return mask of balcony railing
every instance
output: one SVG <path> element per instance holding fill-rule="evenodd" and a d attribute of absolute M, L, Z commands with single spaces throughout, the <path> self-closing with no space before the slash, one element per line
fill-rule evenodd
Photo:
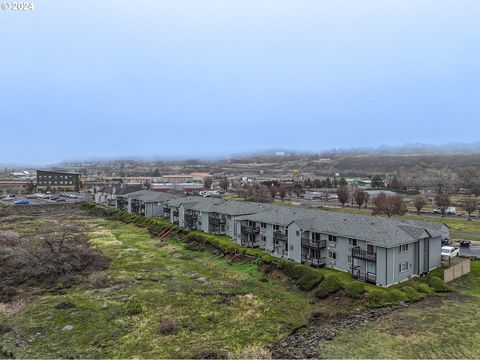
<path fill-rule="evenodd" d="M 313 266 L 322 266 L 326 265 L 326 258 L 324 257 L 316 258 L 306 257 L 302 257 L 302 263 Z"/>
<path fill-rule="evenodd" d="M 361 249 L 357 247 L 353 247 L 355 248 L 352 248 L 352 257 L 355 258 L 372 262 L 376 262 L 376 252 L 369 252 L 366 250 Z"/>
<path fill-rule="evenodd" d="M 367 272 L 367 273 L 363 275 L 353 273 L 352 275 L 354 278 L 364 282 L 375 284 L 376 284 L 376 275 L 375 273 Z"/>
<path fill-rule="evenodd" d="M 313 240 L 309 238 L 302 237 L 301 240 L 301 245 L 304 246 L 318 248 L 325 248 L 326 246 L 326 240 Z"/>
<path fill-rule="evenodd" d="M 241 245 L 246 247 L 259 248 L 265 249 L 265 245 L 266 245 L 264 241 L 249 241 L 245 240 L 241 242 Z"/>
<path fill-rule="evenodd" d="M 260 233 L 260 228 L 256 226 L 241 225 L 241 231 L 242 233 L 256 235 Z"/>
<path fill-rule="evenodd" d="M 226 223 L 226 219 L 225 218 L 215 217 L 209 217 L 209 224 L 216 225 L 221 225 Z"/>
<path fill-rule="evenodd" d="M 288 234 L 287 236 L 284 232 L 277 230 L 273 232 L 273 239 L 275 240 L 284 241 L 288 241 Z"/>

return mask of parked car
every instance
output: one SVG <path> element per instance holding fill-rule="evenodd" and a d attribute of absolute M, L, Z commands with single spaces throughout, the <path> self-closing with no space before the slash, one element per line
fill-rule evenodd
<path fill-rule="evenodd" d="M 462 240 L 461 242 L 460 240 L 460 247 L 468 247 L 466 248 L 470 247 L 471 241 L 466 240 Z"/>
<path fill-rule="evenodd" d="M 25 199 L 21 199 L 16 201 L 13 203 L 16 205 L 28 205 L 29 203 L 29 201 Z"/>
<path fill-rule="evenodd" d="M 450 258 L 457 257 L 459 254 L 459 249 L 451 246 L 444 246 L 442 247 L 441 256 L 444 257 Z"/>
<path fill-rule="evenodd" d="M 57 200 L 56 198 L 56 202 L 66 202 L 66 199 L 62 198 L 58 198 Z"/>
<path fill-rule="evenodd" d="M 449 238 L 445 238 L 443 239 L 442 240 L 442 246 L 444 246 L 449 245 L 450 241 Z"/>
<path fill-rule="evenodd" d="M 456 208 L 454 207 L 449 207 L 445 210 L 445 214 L 450 215 L 455 215 L 456 213 Z M 440 208 L 437 208 L 433 210 L 434 215 L 435 214 L 440 214 L 442 213 Z"/>

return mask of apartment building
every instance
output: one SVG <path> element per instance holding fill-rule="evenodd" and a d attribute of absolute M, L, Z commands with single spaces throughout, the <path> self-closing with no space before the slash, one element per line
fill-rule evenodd
<path fill-rule="evenodd" d="M 449 226 L 436 222 L 416 221 L 359 214 L 355 214 L 241 201 L 229 201 L 217 198 L 208 198 L 196 196 L 187 196 L 168 199 L 155 199 L 147 192 L 140 192 L 130 197 L 130 204 L 125 210 L 150 217 L 162 217 L 181 227 L 201 230 L 207 233 L 229 236 L 237 243 L 243 246 L 262 248 L 273 255 L 308 265 L 320 267 L 328 267 L 348 272 L 355 278 L 381 286 L 389 286 L 428 272 L 441 265 L 441 240 L 449 235 Z M 159 204 L 155 210 L 148 211 L 146 206 L 150 200 Z"/>

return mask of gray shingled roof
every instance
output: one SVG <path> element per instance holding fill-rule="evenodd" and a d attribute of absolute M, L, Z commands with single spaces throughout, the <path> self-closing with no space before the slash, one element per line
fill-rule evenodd
<path fill-rule="evenodd" d="M 190 196 L 171 200 L 166 203 L 171 206 L 177 207 L 183 204 L 185 208 L 200 211 L 213 212 L 235 216 L 237 220 L 248 220 L 286 226 L 292 223 L 296 224 L 304 231 L 312 231 L 364 240 L 377 246 L 388 247 L 414 242 L 421 238 L 441 236 L 444 231 L 444 224 L 437 222 L 428 222 L 368 215 L 320 210 L 293 206 L 283 206 L 250 202 L 225 200 L 213 198 L 207 198 L 196 196 Z"/>
<path fill-rule="evenodd" d="M 293 221 L 303 230 L 306 230 L 325 233 L 350 238 L 364 240 L 377 246 L 386 247 L 392 247 L 407 243 L 415 242 L 417 240 L 431 236 L 440 236 L 439 230 L 410 225 L 400 220 L 376 216 L 356 214 L 323 211 L 319 211 L 318 215 L 314 218 L 297 220 Z"/>
<path fill-rule="evenodd" d="M 286 226 L 293 221 L 298 219 L 311 218 L 315 217 L 319 212 L 316 210 L 299 207 L 295 207 L 279 206 L 271 205 L 271 210 L 262 212 L 252 215 L 248 215 L 235 218 L 241 220 L 249 220 L 259 222 L 263 222 L 282 226 Z"/>
<path fill-rule="evenodd" d="M 442 232 L 442 224 L 431 222 L 420 222 L 395 219 L 377 216 L 327 211 L 297 207 L 275 206 L 273 210 L 263 212 L 255 214 L 238 217 L 235 219 L 242 220 L 248 220 L 286 226 L 292 223 L 297 224 L 303 231 L 311 231 L 364 240 L 378 246 L 389 247 L 397 246 L 401 244 L 413 242 L 419 239 L 431 236 L 440 236 Z"/>
<path fill-rule="evenodd" d="M 141 190 L 126 195 L 130 198 L 144 202 L 163 202 L 174 199 L 178 198 L 178 196 L 174 194 L 161 192 L 156 192 L 149 190 Z"/>

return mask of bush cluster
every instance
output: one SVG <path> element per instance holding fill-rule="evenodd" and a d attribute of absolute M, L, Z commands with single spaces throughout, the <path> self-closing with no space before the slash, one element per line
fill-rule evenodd
<path fill-rule="evenodd" d="M 325 277 L 325 278 L 320 284 L 317 291 L 315 292 L 315 296 L 319 298 L 324 298 L 331 294 L 336 292 L 342 288 L 342 283 L 340 279 L 337 275 L 331 275 L 327 277 Z"/>
<path fill-rule="evenodd" d="M 433 289 L 426 284 L 423 283 L 417 286 L 417 291 L 418 291 L 425 294 L 429 295 L 433 293 Z"/>
<path fill-rule="evenodd" d="M 143 309 L 141 304 L 137 297 L 133 296 L 128 300 L 128 301 L 126 305 L 125 312 L 128 315 L 137 315 L 143 312 Z"/>
<path fill-rule="evenodd" d="M 345 295 L 353 299 L 358 299 L 364 292 L 365 291 L 364 284 L 359 282 L 353 281 L 348 283 L 344 284 L 343 288 L 344 288 Z"/>
<path fill-rule="evenodd" d="M 428 285 L 432 288 L 437 292 L 446 292 L 450 291 L 450 289 L 448 285 L 441 279 L 438 277 L 434 276 L 430 276 L 428 280 Z"/>

